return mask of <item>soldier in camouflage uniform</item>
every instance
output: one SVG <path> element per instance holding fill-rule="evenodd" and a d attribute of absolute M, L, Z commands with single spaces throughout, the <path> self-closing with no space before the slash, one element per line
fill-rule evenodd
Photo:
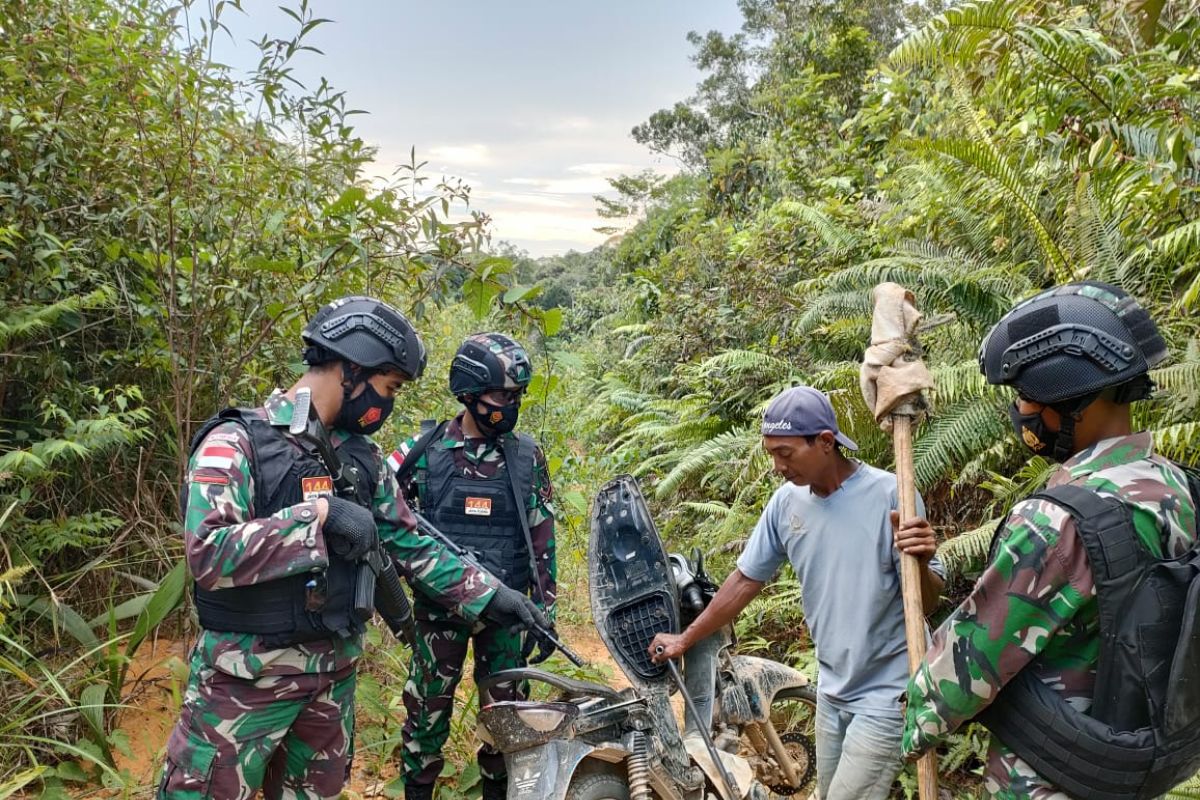
<path fill-rule="evenodd" d="M 990 383 L 1013 385 L 1019 394 L 1010 412 L 1017 435 L 1032 451 L 1061 462 L 1048 485 L 1074 484 L 1128 505 L 1139 542 L 1157 558 L 1179 557 L 1196 541 L 1197 518 L 1186 475 L 1176 464 L 1154 453 L 1150 433 L 1132 433 L 1129 402 L 1149 396 L 1152 386 L 1146 371 L 1165 357 L 1167 348 L 1146 312 L 1119 288 L 1087 281 L 1048 290 L 1016 306 L 989 334 L 980 351 L 980 366 Z M 1096 583 L 1074 516 L 1047 499 L 1035 498 L 1016 504 L 998 532 L 990 562 L 970 594 L 937 631 L 928 654 L 908 686 L 903 750 L 915 758 L 990 706 L 1019 673 L 1027 671 L 1085 714 L 1092 707 L 1100 645 Z M 1066 800 L 1069 796 L 1040 775 L 1006 743 L 993 734 L 985 775 L 985 795 L 1004 800 Z"/>
<path fill-rule="evenodd" d="M 408 441 L 388 459 L 401 481 L 404 492 L 438 528 L 474 554 L 486 568 L 515 590 L 527 592 L 553 621 L 556 595 L 556 570 L 552 492 L 545 456 L 530 437 L 513 433 L 523 393 L 533 374 L 525 349 L 508 337 L 494 332 L 470 336 L 459 349 L 450 369 L 450 391 L 466 407 L 456 418 L 437 426 L 427 425 L 421 436 Z M 499 670 L 526 666 L 535 644 L 533 638 L 497 625 L 482 625 L 445 608 L 420 589 L 413 595 L 419 643 L 413 653 L 404 699 L 408 715 L 403 731 L 402 761 L 407 800 L 428 800 L 444 763 L 442 749 L 449 734 L 455 690 L 462 674 L 469 641 L 474 643 L 476 681 Z M 478 752 L 485 800 L 506 797 L 507 781 L 503 755 L 484 743 Z M 490 691 L 492 701 L 525 699 L 525 686 L 501 683 Z M 534 664 L 550 656 L 553 646 L 542 644 Z"/>
<path fill-rule="evenodd" d="M 467 619 L 489 618 L 506 625 L 541 617 L 529 600 L 463 563 L 436 542 L 415 532 L 415 522 L 377 448 L 367 437 L 390 413 L 397 388 L 422 374 L 425 350 L 408 321 L 397 310 L 369 297 L 348 297 L 323 307 L 304 330 L 306 372 L 289 391 L 275 391 L 259 409 L 229 409 L 205 425 L 196 437 L 183 490 L 185 553 L 193 578 L 202 631 L 193 649 L 181 716 L 170 737 L 158 797 L 163 798 L 242 800 L 262 792 L 268 798 L 338 798 L 352 760 L 355 663 L 362 650 L 363 625 L 351 607 L 359 559 L 381 539 L 406 577 L 429 597 Z M 360 503 L 333 496 L 333 478 L 302 441 L 288 433 L 298 388 L 310 389 L 313 409 L 331 433 L 339 457 L 364 465 L 372 489 Z"/>

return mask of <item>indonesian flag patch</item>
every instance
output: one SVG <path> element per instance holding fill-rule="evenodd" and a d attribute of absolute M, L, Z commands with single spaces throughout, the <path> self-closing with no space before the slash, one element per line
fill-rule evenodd
<path fill-rule="evenodd" d="M 233 458 L 237 451 L 233 447 L 222 444 L 207 444 L 200 452 L 195 464 L 196 468 L 200 469 L 204 468 L 223 469 L 227 470 L 233 468 Z"/>
<path fill-rule="evenodd" d="M 466 497 L 464 510 L 467 515 L 480 516 L 490 516 L 492 512 L 492 499 L 484 497 Z"/>

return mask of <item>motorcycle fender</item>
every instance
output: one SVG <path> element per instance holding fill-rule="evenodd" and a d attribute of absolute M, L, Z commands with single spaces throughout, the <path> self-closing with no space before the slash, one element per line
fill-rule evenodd
<path fill-rule="evenodd" d="M 560 740 L 556 739 L 539 746 L 509 753 L 506 759 L 509 785 L 508 796 L 511 800 L 563 800 L 572 777 L 579 764 L 596 750 L 595 746 L 573 739 Z"/>
<path fill-rule="evenodd" d="M 733 674 L 744 690 L 745 704 L 737 703 L 735 707 L 725 709 L 735 723 L 763 722 L 768 719 L 771 705 L 777 693 L 784 689 L 807 686 L 811 682 L 803 674 L 793 668 L 772 660 L 750 656 L 736 655 L 731 658 Z"/>

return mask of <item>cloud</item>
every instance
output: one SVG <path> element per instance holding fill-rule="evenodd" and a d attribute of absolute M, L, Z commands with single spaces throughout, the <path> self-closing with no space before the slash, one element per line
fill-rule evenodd
<path fill-rule="evenodd" d="M 536 191 L 554 194 L 580 194 L 591 195 L 611 190 L 611 186 L 603 177 L 595 176 L 590 176 L 579 178 L 529 178 L 521 177 L 504 179 L 504 183 L 532 187 Z"/>
<path fill-rule="evenodd" d="M 557 132 L 574 132 L 592 129 L 596 125 L 590 118 L 579 116 L 572 116 L 570 117 L 562 118 L 552 122 L 546 126 L 549 130 Z"/>
<path fill-rule="evenodd" d="M 566 171 L 572 173 L 606 177 L 633 172 L 637 170 L 636 166 L 626 163 L 590 162 L 568 166 Z"/>
<path fill-rule="evenodd" d="M 427 155 L 430 161 L 438 161 L 456 167 L 466 167 L 483 166 L 492 163 L 490 150 L 487 145 L 480 143 L 461 145 L 439 145 L 429 148 Z"/>
<path fill-rule="evenodd" d="M 548 208 L 574 208 L 575 204 L 571 199 L 551 194 L 495 191 L 485 191 L 473 191 L 473 198 L 486 209 L 498 207 L 502 204 L 538 206 Z"/>

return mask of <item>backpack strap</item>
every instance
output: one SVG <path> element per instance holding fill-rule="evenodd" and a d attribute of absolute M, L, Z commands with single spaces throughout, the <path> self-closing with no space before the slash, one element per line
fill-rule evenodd
<path fill-rule="evenodd" d="M 1077 485 L 1065 484 L 1038 492 L 1033 497 L 1047 500 L 1067 510 L 1075 520 L 1077 532 L 1085 548 L 1096 589 L 1100 645 L 1091 716 L 1108 723 L 1125 712 L 1119 711 L 1129 703 L 1128 687 L 1119 685 L 1125 654 L 1118 636 L 1121 618 L 1130 612 L 1137 588 L 1149 563 L 1156 560 L 1137 535 L 1130 508 L 1116 497 L 1103 497 L 1092 490 Z"/>
<path fill-rule="evenodd" d="M 1127 575 L 1151 556 L 1138 537 L 1127 506 L 1117 498 L 1100 496 L 1093 490 L 1069 483 L 1037 492 L 1032 497 L 1049 501 L 1068 511 L 1074 519 L 1079 533 L 1087 550 L 1089 562 L 1098 587 L 1101 582 L 1110 583 Z"/>
<path fill-rule="evenodd" d="M 532 491 L 532 479 L 536 456 L 536 442 L 528 434 L 518 434 L 515 438 L 506 438 L 502 446 L 506 469 L 518 512 L 518 517 L 524 537 L 531 569 L 530 580 L 537 589 L 543 608 L 547 605 L 537 569 L 537 560 L 533 546 L 526 502 Z"/>
<path fill-rule="evenodd" d="M 441 436 L 448 422 L 444 420 L 439 423 L 432 419 L 426 419 L 421 421 L 421 434 L 399 465 L 396 470 L 396 476 L 398 483 L 402 487 L 416 468 L 419 461 L 433 441 Z"/>

